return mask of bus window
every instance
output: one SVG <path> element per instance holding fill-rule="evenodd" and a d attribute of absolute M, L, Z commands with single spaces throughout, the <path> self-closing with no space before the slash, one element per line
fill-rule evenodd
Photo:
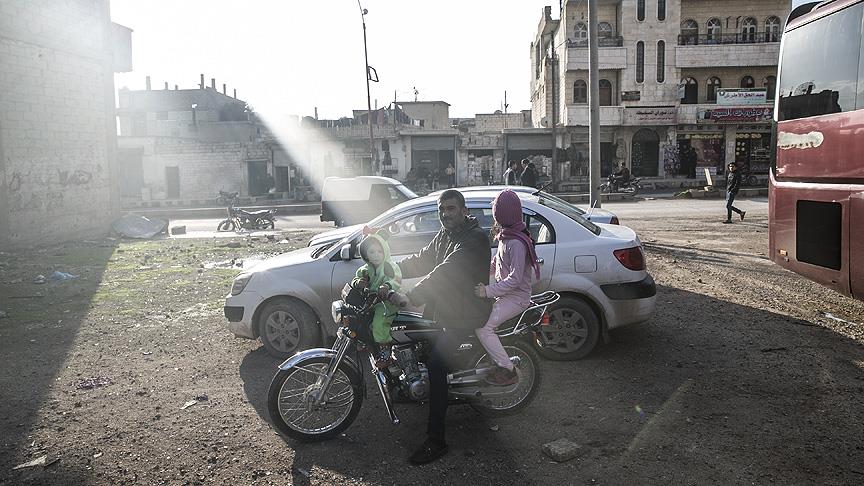
<path fill-rule="evenodd" d="M 859 59 L 861 50 L 862 18 L 864 4 L 859 4 L 787 32 L 784 37 L 783 56 L 780 69 L 780 93 L 778 121 L 782 121 L 855 110 L 858 87 Z"/>

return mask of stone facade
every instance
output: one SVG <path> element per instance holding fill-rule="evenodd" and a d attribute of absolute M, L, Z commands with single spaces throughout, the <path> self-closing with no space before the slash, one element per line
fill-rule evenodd
<path fill-rule="evenodd" d="M 70 0 L 63 2 L 44 0 L 2 0 L 0 4 L 0 157 L 0 248 L 60 241 L 107 230 L 119 211 L 116 163 L 116 131 L 114 117 L 113 72 L 131 68 L 129 59 L 111 50 L 113 45 L 131 46 L 129 30 L 111 23 L 107 0 Z"/>
<path fill-rule="evenodd" d="M 721 169 L 731 160 L 763 162 L 764 134 L 770 127 L 760 111 L 750 119 L 746 117 L 734 124 L 716 121 L 727 115 L 709 92 L 708 79 L 724 88 L 774 88 L 782 23 L 792 7 L 790 0 L 769 0 L 764 2 L 704 0 L 614 0 L 598 2 L 598 22 L 600 79 L 601 169 L 603 176 L 623 161 L 635 174 L 645 176 L 693 175 L 696 167 L 684 167 L 679 155 L 682 150 L 692 157 L 691 148 L 696 148 L 696 165 Z M 567 0 L 555 20 L 549 6 L 544 9 L 531 49 L 532 77 L 532 126 L 548 128 L 552 113 L 551 44 L 556 45 L 556 119 L 560 128 L 556 143 L 569 154 L 560 164 L 561 183 L 582 174 L 588 158 L 588 109 L 587 98 L 588 62 L 587 1 Z M 756 108 L 771 108 L 773 96 L 769 96 L 768 102 Z M 742 80 L 754 79 L 752 86 Z"/>

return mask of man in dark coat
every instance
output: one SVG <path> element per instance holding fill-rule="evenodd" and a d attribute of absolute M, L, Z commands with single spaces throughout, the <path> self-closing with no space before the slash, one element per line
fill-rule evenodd
<path fill-rule="evenodd" d="M 427 363 L 430 383 L 429 417 L 426 442 L 408 459 L 413 464 L 424 464 L 439 458 L 447 452 L 445 437 L 445 420 L 448 401 L 447 375 L 450 369 L 449 360 L 465 337 L 484 324 L 490 315 L 492 300 L 475 297 L 473 289 L 477 283 L 488 284 L 491 243 L 486 232 L 480 228 L 476 219 L 470 215 L 463 196 L 459 191 L 451 189 L 443 192 L 437 200 L 442 227 L 430 243 L 417 254 L 408 257 L 399 263 L 403 278 L 425 277 L 404 296 L 396 295 L 393 299 L 402 303 L 407 301 L 416 306 L 425 305 L 424 315 L 437 321 L 444 330 L 439 334 Z"/>
<path fill-rule="evenodd" d="M 526 158 L 521 161 L 523 169 L 520 178 L 520 182 L 522 186 L 532 187 L 536 188 L 537 184 L 538 177 L 537 170 L 534 164 Z"/>
<path fill-rule="evenodd" d="M 728 167 L 727 177 L 726 198 L 727 217 L 723 224 L 732 224 L 732 211 L 736 212 L 740 217 L 743 221 L 746 212 L 734 207 L 733 204 L 741 185 L 741 177 L 740 173 L 737 169 L 737 165 L 735 162 L 731 162 Z"/>

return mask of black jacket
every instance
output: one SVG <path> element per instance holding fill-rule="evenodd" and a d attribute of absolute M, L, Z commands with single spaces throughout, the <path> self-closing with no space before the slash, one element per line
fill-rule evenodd
<path fill-rule="evenodd" d="M 425 276 L 406 296 L 415 304 L 426 304 L 424 315 L 437 321 L 441 327 L 471 330 L 481 327 L 486 323 L 491 311 L 492 300 L 479 298 L 474 295 L 474 287 L 477 283 L 488 284 L 490 263 L 490 241 L 486 232 L 480 228 L 475 218 L 469 216 L 463 225 L 452 231 L 442 228 L 428 245 L 417 254 L 402 260 L 399 264 L 404 279 Z"/>
<path fill-rule="evenodd" d="M 741 175 L 739 170 L 731 171 L 727 170 L 727 186 L 726 190 L 730 193 L 737 194 L 740 188 L 741 182 Z"/>
<path fill-rule="evenodd" d="M 537 183 L 537 171 L 535 165 L 529 162 L 521 174 L 520 179 L 521 185 L 531 187 L 536 187 Z"/>

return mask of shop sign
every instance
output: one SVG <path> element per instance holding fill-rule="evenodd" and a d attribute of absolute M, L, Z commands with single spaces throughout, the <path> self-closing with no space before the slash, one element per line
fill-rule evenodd
<path fill-rule="evenodd" d="M 763 107 L 765 108 L 749 108 L 744 107 L 740 108 L 699 109 L 697 113 L 697 121 L 700 122 L 712 121 L 717 122 L 752 122 L 771 121 L 773 114 L 773 108 Z"/>
<path fill-rule="evenodd" d="M 657 125 L 677 124 L 677 107 L 625 107 L 624 125 L 642 125 L 646 124 Z"/>
<path fill-rule="evenodd" d="M 622 94 L 622 98 L 621 96 L 622 101 L 639 101 L 641 98 L 641 92 L 639 91 L 623 91 Z"/>
<path fill-rule="evenodd" d="M 724 106 L 734 106 L 764 104 L 767 104 L 767 93 L 766 89 L 747 88 L 741 89 L 722 88 L 717 90 L 717 105 Z"/>

